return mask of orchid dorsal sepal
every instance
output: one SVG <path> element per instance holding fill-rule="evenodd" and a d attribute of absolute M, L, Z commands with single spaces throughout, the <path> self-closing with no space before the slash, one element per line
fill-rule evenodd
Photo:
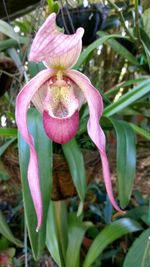
<path fill-rule="evenodd" d="M 32 44 L 29 56 L 29 61 L 39 62 L 44 61 L 49 68 L 60 70 L 64 70 L 72 67 L 77 61 L 81 51 L 82 47 L 82 37 L 84 33 L 84 29 L 82 28 L 78 28 L 76 32 L 77 33 L 75 33 L 71 35 L 67 35 L 59 31 L 57 27 L 56 26 L 56 14 L 52 13 L 47 19 L 37 33 Z"/>
<path fill-rule="evenodd" d="M 64 144 L 71 140 L 77 133 L 79 122 L 79 111 L 83 103 L 87 102 L 89 109 L 89 115 L 90 115 L 87 127 L 88 133 L 90 137 L 97 147 L 101 156 L 104 180 L 109 198 L 113 206 L 116 210 L 121 211 L 113 196 L 111 180 L 105 146 L 106 141 L 104 133 L 99 124 L 100 118 L 103 112 L 103 103 L 102 98 L 98 90 L 93 86 L 88 78 L 80 72 L 70 69 L 77 61 L 81 51 L 82 45 L 82 38 L 84 31 L 82 28 L 77 29 L 76 33 L 72 35 L 67 35 L 59 32 L 56 26 L 56 14 L 52 13 L 47 19 L 34 38 L 29 57 L 29 60 L 37 62 L 44 61 L 48 69 L 42 71 L 35 76 L 30 82 L 25 85 L 17 97 L 16 106 L 16 120 L 19 130 L 30 148 L 30 158 L 28 170 L 28 177 L 29 185 L 32 197 L 38 220 L 37 232 L 38 231 L 42 221 L 42 200 L 40 190 L 39 168 L 38 161 L 38 156 L 34 146 L 34 142 L 27 125 L 27 113 L 30 102 L 32 102 L 37 109 L 42 115 L 44 129 L 48 137 L 60 144 Z"/>

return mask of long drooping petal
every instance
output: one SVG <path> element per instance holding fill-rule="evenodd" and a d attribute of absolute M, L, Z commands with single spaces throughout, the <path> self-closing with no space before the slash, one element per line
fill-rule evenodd
<path fill-rule="evenodd" d="M 103 103 L 102 98 L 100 94 L 92 85 L 89 79 L 84 75 L 77 71 L 73 70 L 67 70 L 65 74 L 77 84 L 83 92 L 88 103 L 90 116 L 87 127 L 89 136 L 95 144 L 99 150 L 101 158 L 102 164 L 103 174 L 107 193 L 111 202 L 113 206 L 116 210 L 121 211 L 121 210 L 118 206 L 114 198 L 112 190 L 111 178 L 109 169 L 109 165 L 106 153 L 105 142 L 105 136 L 103 131 L 99 124 L 99 121 L 103 111 Z"/>
<path fill-rule="evenodd" d="M 76 63 L 81 51 L 82 43 L 82 37 L 84 32 L 84 28 L 78 28 L 78 29 L 75 34 L 69 35 L 67 35 L 63 33 L 58 31 L 56 24 L 56 14 L 52 13 L 46 20 L 42 26 L 37 33 L 33 41 L 30 52 L 29 59 L 30 61 L 39 62 L 43 61 L 46 62 L 49 67 L 54 69 L 66 69 L 70 68 Z"/>
<path fill-rule="evenodd" d="M 43 84 L 45 82 L 53 75 L 53 71 L 49 70 L 43 70 L 29 82 L 28 82 L 20 92 L 17 98 L 16 103 L 16 120 L 18 128 L 21 134 L 26 142 L 29 146 L 30 150 L 30 158 L 28 168 L 28 181 L 33 201 L 37 216 L 38 221 L 37 230 L 38 231 L 42 221 L 42 202 L 40 188 L 39 172 L 38 165 L 38 158 L 36 150 L 35 150 L 33 137 L 31 135 L 28 130 L 27 121 L 27 113 L 30 102 L 32 98 L 35 93 Z"/>

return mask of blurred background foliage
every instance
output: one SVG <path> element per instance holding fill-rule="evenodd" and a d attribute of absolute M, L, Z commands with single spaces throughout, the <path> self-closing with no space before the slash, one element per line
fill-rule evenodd
<path fill-rule="evenodd" d="M 88 266 L 97 267 L 101 266 L 146 267 L 150 266 L 149 228 L 150 224 L 149 191 L 150 187 L 149 177 L 150 173 L 150 76 L 150 5 L 149 0 L 115 0 L 97 0 L 85 1 L 81 0 L 37 1 L 2 0 L 0 4 L 0 122 L 0 238 L 0 266 L 57 266 L 71 267 Z M 44 68 L 43 63 L 37 64 L 28 61 L 29 49 L 35 34 L 46 18 L 52 12 L 57 12 L 57 23 L 66 34 L 73 33 L 79 27 L 84 27 L 83 50 L 75 68 L 86 74 L 94 85 L 102 94 L 104 102 L 104 111 L 101 123 L 107 137 L 107 150 L 111 168 L 114 191 L 121 207 L 127 210 L 126 215 L 115 214 L 107 198 L 103 184 L 99 156 L 86 131 L 88 116 L 88 110 L 85 104 L 80 111 L 80 126 L 76 138 L 67 144 L 62 146 L 53 143 L 44 136 L 39 114 L 33 109 L 29 113 L 29 125 L 31 132 L 37 136 L 39 141 L 38 148 L 42 173 L 46 167 L 47 172 L 43 173 L 42 192 L 45 199 L 43 226 L 40 234 L 35 234 L 35 226 L 34 211 L 26 179 L 26 172 L 28 160 L 28 148 L 22 139 L 18 135 L 15 120 L 15 99 L 22 86 Z M 18 145 L 17 140 L 19 141 L 21 171 L 19 170 Z M 26 218 L 26 227 L 24 221 L 24 210 Z M 21 191 L 21 182 L 23 193 L 23 202 Z M 47 190 L 43 187 L 47 183 Z"/>

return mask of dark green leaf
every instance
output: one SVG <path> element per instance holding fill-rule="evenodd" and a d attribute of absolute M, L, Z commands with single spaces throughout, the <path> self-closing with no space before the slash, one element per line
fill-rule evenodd
<path fill-rule="evenodd" d="M 140 82 L 145 80 L 146 77 L 140 77 L 140 78 L 132 80 L 127 80 L 129 81 L 122 82 L 119 84 L 110 89 L 111 90 L 106 91 L 104 95 L 108 97 L 109 96 L 113 94 L 116 94 L 119 90 L 120 88 L 124 88 L 129 86 Z"/>
<path fill-rule="evenodd" d="M 65 261 L 66 256 L 66 252 L 68 240 L 68 222 L 67 207 L 65 201 L 56 201 L 55 203 L 54 201 L 55 215 L 55 221 L 57 229 L 58 237 L 59 242 L 60 246 L 64 261 Z"/>
<path fill-rule="evenodd" d="M 109 120 L 111 121 L 113 125 L 116 132 L 117 140 L 117 161 L 116 159 L 117 165 L 117 181 L 119 197 L 121 207 L 124 208 L 128 205 L 132 191 L 135 176 L 136 166 L 136 154 L 135 139 L 135 135 L 133 130 L 127 122 L 114 120 L 114 119 Z"/>
<path fill-rule="evenodd" d="M 84 222 L 82 222 L 76 217 L 76 219 L 75 221 L 73 217 L 76 216 L 75 214 L 73 215 L 75 216 L 70 216 L 68 234 L 69 238 L 68 239 L 68 246 L 66 256 L 66 267 L 80 267 L 80 251 L 82 242 L 86 231 L 91 225 L 89 225 Z"/>
<path fill-rule="evenodd" d="M 103 115 L 108 116 L 114 115 L 115 113 L 119 112 L 127 107 L 145 95 L 150 92 L 150 88 L 149 83 L 150 85 L 150 79 L 146 79 L 146 80 L 142 82 L 137 86 L 135 87 L 131 90 L 119 98 L 119 100 L 111 104 L 104 109 Z"/>
<path fill-rule="evenodd" d="M 150 8 L 146 8 L 148 9 L 145 9 L 143 15 L 142 13 L 143 27 L 144 31 L 146 32 L 149 37 L 150 37 Z M 146 2 L 145 0 L 144 2 Z M 147 2 L 149 2 L 148 0 Z"/>
<path fill-rule="evenodd" d="M 142 233 L 134 242 L 126 256 L 123 266 L 124 267 L 129 267 L 133 266 L 140 267 L 149 267 L 150 265 L 150 229 L 148 229 Z"/>
<path fill-rule="evenodd" d="M 115 51 L 122 57 L 126 60 L 127 60 L 134 65 L 137 65 L 138 67 L 139 63 L 136 58 L 136 57 L 133 56 L 132 53 L 130 53 L 128 49 L 127 49 L 116 40 L 113 38 L 110 39 L 110 38 L 105 42 L 109 44 L 111 48 Z M 107 33 L 100 31 L 98 33 L 101 37 L 101 38 L 106 36 L 110 36 Z"/>
<path fill-rule="evenodd" d="M 51 255 L 59 267 L 65 267 L 64 263 L 65 261 L 66 255 L 66 251 L 68 239 L 68 231 L 67 212 L 65 202 L 61 201 L 55 202 L 51 201 L 50 204 L 48 214 L 47 223 L 46 240 L 46 244 L 49 251 Z"/>
<path fill-rule="evenodd" d="M 148 36 L 146 32 L 145 32 L 143 28 L 140 28 L 140 32 L 141 42 L 142 44 L 146 55 L 147 61 L 149 68 L 150 70 L 150 36 Z"/>
<path fill-rule="evenodd" d="M 124 218 L 116 221 L 105 227 L 97 236 L 90 247 L 84 262 L 83 265 L 83 267 L 91 267 L 92 264 L 103 251 L 106 247 L 114 241 L 127 234 L 130 233 L 141 230 L 142 229 L 140 225 L 135 221 L 130 219 Z"/>
<path fill-rule="evenodd" d="M 123 36 L 116 34 L 111 34 L 113 35 L 108 35 L 100 38 L 95 41 L 86 48 L 84 49 L 79 58 L 75 66 L 73 67 L 76 69 L 77 69 L 83 64 L 86 59 L 90 54 L 93 50 L 97 48 L 109 39 L 114 37 L 115 38 L 124 38 Z"/>
<path fill-rule="evenodd" d="M 62 148 L 70 170 L 74 185 L 75 185 L 76 189 L 81 200 L 83 201 L 85 196 L 86 190 L 86 178 L 84 164 L 83 156 L 81 152 L 75 139 L 72 139 L 71 141 L 64 145 L 62 145 Z"/>
<path fill-rule="evenodd" d="M 17 137 L 13 138 L 10 140 L 6 142 L 1 146 L 0 147 L 0 158 L 2 155 L 7 149 L 17 138 L 15 138 Z"/>
<path fill-rule="evenodd" d="M 37 220 L 31 196 L 28 185 L 27 178 L 27 172 L 29 156 L 29 151 L 28 146 L 21 136 L 19 134 L 19 156 L 21 175 L 23 195 L 23 199 L 25 212 L 26 220 L 28 231 L 33 253 L 35 259 L 39 258 L 42 252 L 45 245 L 45 238 L 46 228 L 47 214 L 50 197 L 52 186 L 52 142 L 48 138 L 45 133 L 42 122 L 41 115 L 34 109 L 30 109 L 28 113 L 28 126 L 30 131 L 34 138 L 35 142 L 36 149 L 38 153 L 39 161 L 39 168 L 41 180 L 41 189 L 43 204 L 43 213 L 42 226 L 37 234 L 36 232 Z"/>
<path fill-rule="evenodd" d="M 135 220 L 138 221 L 144 216 L 147 216 L 148 219 L 148 206 L 144 205 L 140 205 L 142 206 L 138 206 L 134 208 L 133 208 L 126 213 L 125 216 Z"/>
<path fill-rule="evenodd" d="M 6 222 L 4 217 L 1 211 L 0 212 L 0 233 L 8 240 L 17 246 L 22 247 L 23 247 L 23 243 L 19 240 L 15 238 L 8 225 Z"/>
<path fill-rule="evenodd" d="M 30 40 L 26 37 L 20 37 L 19 40 L 19 42 L 16 41 L 16 40 L 9 38 L 11 39 L 8 39 L 0 41 L 0 52 L 7 49 L 17 46 L 18 46 L 18 43 L 21 44 L 27 44 L 29 41 Z"/>

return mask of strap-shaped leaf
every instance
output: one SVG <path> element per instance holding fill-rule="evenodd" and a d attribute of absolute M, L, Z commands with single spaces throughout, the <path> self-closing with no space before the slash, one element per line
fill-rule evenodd
<path fill-rule="evenodd" d="M 67 245 L 68 241 L 68 222 L 66 205 L 64 201 L 59 201 L 55 202 L 51 201 L 49 207 L 47 222 L 46 240 L 46 244 L 49 251 L 51 255 L 59 267 L 65 267 L 65 262 Z"/>
<path fill-rule="evenodd" d="M 3 154 L 7 149 L 17 138 L 18 137 L 15 137 L 6 142 L 1 146 L 0 147 L 0 158 Z"/>
<path fill-rule="evenodd" d="M 149 36 L 146 32 L 141 26 L 140 28 L 140 32 L 141 42 L 145 51 L 146 56 L 147 60 L 147 62 L 150 70 L 150 40 Z"/>
<path fill-rule="evenodd" d="M 141 230 L 143 228 L 135 221 L 130 219 L 124 218 L 116 221 L 105 227 L 97 236 L 90 247 L 84 262 L 83 265 L 83 267 L 91 267 L 91 266 L 99 255 L 101 255 L 101 254 L 106 247 L 114 241 L 118 239 L 124 235 L 128 233 L 130 233 Z"/>
<path fill-rule="evenodd" d="M 150 140 L 150 132 L 140 127 L 133 123 L 130 123 L 131 128 L 132 127 L 136 134 L 140 135 L 148 140 Z"/>
<path fill-rule="evenodd" d="M 150 229 L 148 229 L 142 233 L 134 242 L 130 249 L 129 250 L 128 254 L 127 254 L 124 262 L 123 267 L 129 267 L 133 266 L 140 267 L 149 267 L 150 265 Z"/>
<path fill-rule="evenodd" d="M 0 212 L 0 233 L 8 240 L 17 246 L 22 247 L 23 247 L 23 243 L 19 240 L 15 238 L 6 221 L 1 211 Z"/>
<path fill-rule="evenodd" d="M 26 222 L 28 230 L 30 240 L 33 253 L 35 259 L 39 258 L 45 245 L 45 238 L 46 228 L 47 214 L 50 197 L 51 190 L 52 186 L 52 143 L 45 133 L 43 127 L 41 116 L 35 109 L 30 109 L 28 113 L 28 126 L 30 131 L 34 138 L 35 142 L 36 149 L 38 153 L 39 161 L 39 168 L 41 180 L 41 189 L 43 205 L 43 213 L 42 226 L 37 234 L 36 232 L 37 220 L 32 200 L 28 185 L 27 178 L 27 172 L 29 156 L 29 151 L 28 146 L 21 136 L 19 134 L 19 156 L 21 176 L 23 196 L 24 207 L 25 211 Z"/>
<path fill-rule="evenodd" d="M 14 31 L 13 27 L 12 27 L 6 22 L 2 20 L 0 20 L 0 32 L 1 32 L 6 35 L 10 37 L 11 38 L 12 38 L 18 42 L 19 44 L 19 35 Z"/>
<path fill-rule="evenodd" d="M 84 222 L 81 221 L 79 217 L 76 217 L 76 214 L 70 214 L 69 220 L 68 235 L 68 244 L 66 256 L 66 267 L 80 267 L 80 259 L 81 245 L 86 231 L 92 224 Z"/>
<path fill-rule="evenodd" d="M 0 137 L 17 137 L 17 129 L 15 128 L 0 128 Z"/>
<path fill-rule="evenodd" d="M 135 135 L 133 130 L 130 125 L 126 122 L 113 119 L 110 119 L 113 125 L 116 132 L 117 142 L 117 155 L 116 159 L 117 165 L 117 181 L 119 197 L 121 207 L 123 208 L 127 206 L 131 195 L 135 176 L 136 166 L 136 154 L 135 139 Z"/>
<path fill-rule="evenodd" d="M 85 196 L 86 190 L 86 177 L 85 173 L 84 162 L 82 154 L 75 139 L 72 139 L 71 141 L 64 145 L 62 145 L 62 148 L 70 170 L 74 185 L 75 185 L 76 189 L 81 200 L 82 201 L 83 201 Z"/>
<path fill-rule="evenodd" d="M 136 58 L 132 53 L 116 40 L 113 38 L 108 38 L 110 39 L 106 40 L 106 44 L 107 42 L 113 50 L 117 52 L 117 54 L 118 54 L 122 57 L 127 60 L 134 65 L 139 65 L 139 63 Z M 110 35 L 102 31 L 99 31 L 98 34 L 99 35 L 102 37 L 100 38 L 105 37 Z"/>
<path fill-rule="evenodd" d="M 18 46 L 18 42 L 21 44 L 27 44 L 29 41 L 30 40 L 26 37 L 19 37 L 19 41 L 17 41 L 14 39 L 12 39 L 12 38 L 0 41 L 0 52 L 7 49 Z"/>
<path fill-rule="evenodd" d="M 139 99 L 145 95 L 150 92 L 150 79 L 144 79 L 146 80 L 142 82 L 137 86 L 136 86 L 131 90 L 119 98 L 119 100 L 111 104 L 104 109 L 103 115 L 107 116 L 108 117 L 115 114 L 116 113 L 121 111 Z"/>
<path fill-rule="evenodd" d="M 78 69 L 84 62 L 89 56 L 93 50 L 97 48 L 109 39 L 112 38 L 124 38 L 122 39 L 126 38 L 118 34 L 113 34 L 111 35 L 107 35 L 100 38 L 99 38 L 91 44 L 86 48 L 84 49 L 79 58 L 75 66 L 74 65 L 74 69 Z"/>
<path fill-rule="evenodd" d="M 105 92 L 104 96 L 107 97 L 111 96 L 113 94 L 115 95 L 119 90 L 119 89 L 123 88 L 136 84 L 145 80 L 145 79 L 144 75 L 143 78 L 141 75 L 141 77 L 136 79 L 130 80 L 128 80 L 124 82 L 122 82 L 117 85 L 116 85 L 112 88 Z"/>

